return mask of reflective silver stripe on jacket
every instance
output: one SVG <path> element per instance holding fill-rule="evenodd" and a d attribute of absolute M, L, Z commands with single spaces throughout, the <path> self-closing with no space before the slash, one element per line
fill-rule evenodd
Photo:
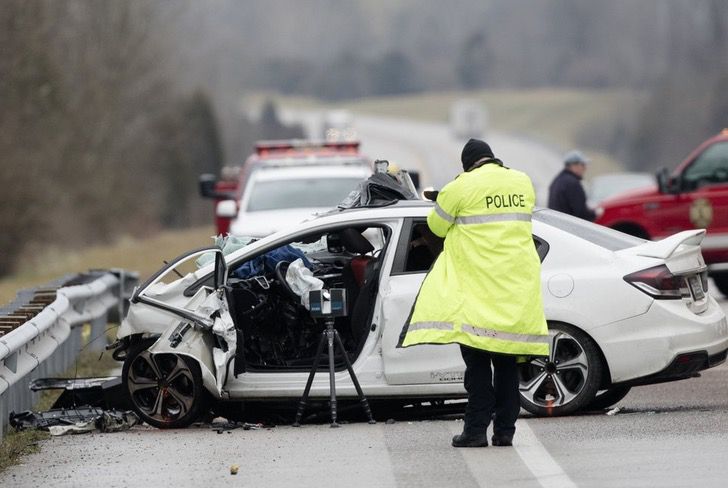
<path fill-rule="evenodd" d="M 454 224 L 477 224 L 494 222 L 513 221 L 520 221 L 531 222 L 531 214 L 525 213 L 505 213 L 503 214 L 498 214 L 478 215 L 458 217 L 455 220 Z"/>
<path fill-rule="evenodd" d="M 455 218 L 450 215 L 442 209 L 439 205 L 440 204 L 436 204 L 434 208 L 434 209 L 438 216 L 439 216 L 443 219 L 452 224 L 455 220 Z"/>
<path fill-rule="evenodd" d="M 550 340 L 548 335 L 538 335 L 516 334 L 481 328 L 466 324 L 463 324 L 461 330 L 464 332 L 481 337 L 487 337 L 515 342 L 536 343 L 540 343 L 549 344 Z"/>
<path fill-rule="evenodd" d="M 408 328 L 409 331 L 416 330 L 433 329 L 450 331 L 454 330 L 453 324 L 448 322 L 419 322 L 415 323 L 411 323 Z"/>

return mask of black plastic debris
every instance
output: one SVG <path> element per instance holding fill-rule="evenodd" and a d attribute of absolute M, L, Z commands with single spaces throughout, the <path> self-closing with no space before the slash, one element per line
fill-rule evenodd
<path fill-rule="evenodd" d="M 59 389 L 64 390 L 52 406 L 53 409 L 67 409 L 82 405 L 102 408 L 106 410 L 131 410 L 132 407 L 123 391 L 121 378 L 114 376 L 108 377 L 84 378 L 43 378 L 32 381 L 29 386 L 32 391 Z"/>
<path fill-rule="evenodd" d="M 85 407 L 52 409 L 44 412 L 36 412 L 28 411 L 17 413 L 11 412 L 9 418 L 9 424 L 17 430 L 21 430 L 33 428 L 49 431 L 53 435 L 59 435 L 83 433 L 96 431 L 103 432 L 114 432 L 126 430 L 140 422 L 138 416 L 131 411 L 105 410 L 99 407 L 83 406 Z"/>
<path fill-rule="evenodd" d="M 418 196 L 409 187 L 411 183 L 409 176 L 405 176 L 408 181 L 402 181 L 402 178 L 388 173 L 375 173 L 366 180 L 360 183 L 338 206 L 339 209 L 347 209 L 357 207 L 383 206 L 392 204 L 399 200 L 417 200 Z"/>
<path fill-rule="evenodd" d="M 211 427 L 213 431 L 214 430 L 219 434 L 233 430 L 237 429 L 248 430 L 258 430 L 264 428 L 273 428 L 273 425 L 267 425 L 260 423 L 253 423 L 234 421 L 228 421 L 221 423 L 213 423 Z"/>

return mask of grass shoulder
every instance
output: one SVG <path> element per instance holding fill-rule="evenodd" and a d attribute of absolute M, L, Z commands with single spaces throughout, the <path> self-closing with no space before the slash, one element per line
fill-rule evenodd
<path fill-rule="evenodd" d="M 212 245 L 213 241 L 211 237 L 215 232 L 212 225 L 187 229 L 164 231 L 144 239 L 127 237 L 118 240 L 113 245 L 101 245 L 78 249 L 59 248 L 52 245 L 36 245 L 28 249 L 19 260 L 21 264 L 13 275 L 0 279 L 0 304 L 9 303 L 20 289 L 38 286 L 65 275 L 95 269 L 121 268 L 139 273 L 141 281 L 163 266 L 164 259 L 168 261 L 192 248 Z"/>

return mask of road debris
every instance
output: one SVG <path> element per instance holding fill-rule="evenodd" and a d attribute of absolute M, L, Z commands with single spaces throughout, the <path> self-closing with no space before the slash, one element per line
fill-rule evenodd
<path fill-rule="evenodd" d="M 214 430 L 219 434 L 240 428 L 244 430 L 257 430 L 265 428 L 271 428 L 275 425 L 266 425 L 262 423 L 253 423 L 234 421 L 227 421 L 222 423 L 213 423 L 211 427 L 213 431 Z"/>
<path fill-rule="evenodd" d="M 611 416 L 613 416 L 620 412 L 622 409 L 622 407 L 618 406 L 606 412 L 606 415 Z"/>
<path fill-rule="evenodd" d="M 239 465 L 235 464 L 232 464 L 230 468 L 230 474 L 233 475 L 237 475 L 239 470 Z"/>
<path fill-rule="evenodd" d="M 51 407 L 51 409 L 72 408 L 82 405 L 102 408 L 106 410 L 130 410 L 131 406 L 123 390 L 122 382 L 120 376 L 106 376 L 108 377 L 84 378 L 42 378 L 31 381 L 29 387 L 32 391 L 53 390 L 64 390 Z"/>
<path fill-rule="evenodd" d="M 105 410 L 97 407 L 83 406 L 85 407 L 52 409 L 45 412 L 36 412 L 28 411 L 17 413 L 11 412 L 9 422 L 16 430 L 34 428 L 49 431 L 51 435 L 56 436 L 70 434 L 79 434 L 97 431 L 106 433 L 126 430 L 139 423 L 139 417 L 132 411 Z"/>

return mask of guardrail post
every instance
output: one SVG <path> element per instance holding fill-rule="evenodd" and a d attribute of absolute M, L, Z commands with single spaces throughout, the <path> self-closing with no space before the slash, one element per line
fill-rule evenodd
<path fill-rule="evenodd" d="M 105 313 L 99 317 L 90 321 L 91 331 L 88 344 L 86 345 L 86 349 L 90 351 L 102 351 L 108 343 L 105 332 L 107 325 L 107 314 Z"/>

